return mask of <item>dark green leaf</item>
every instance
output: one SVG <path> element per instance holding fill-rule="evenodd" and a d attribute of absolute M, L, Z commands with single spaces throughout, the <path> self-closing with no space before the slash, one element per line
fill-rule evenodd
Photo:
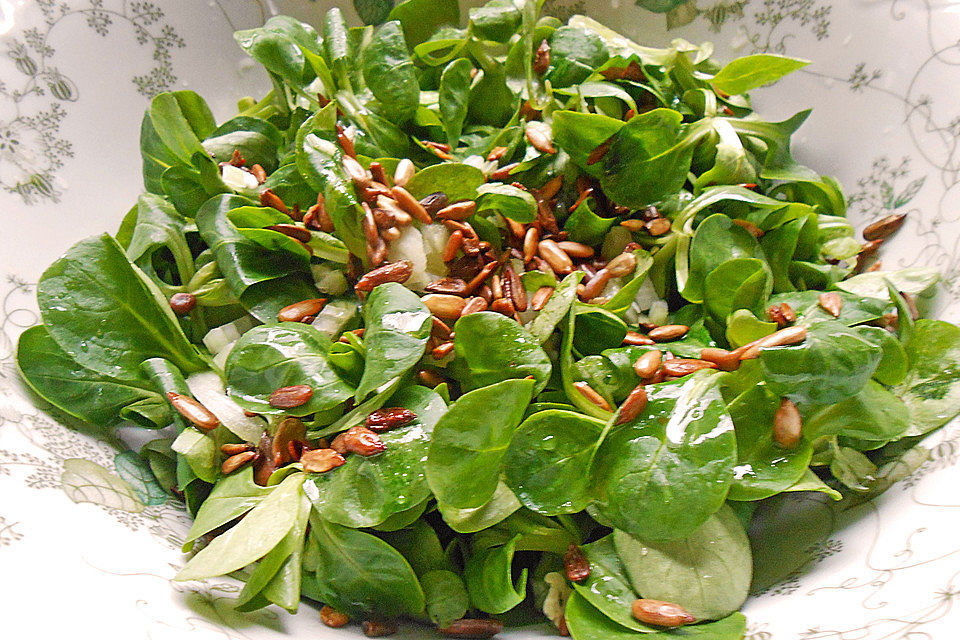
<path fill-rule="evenodd" d="M 511 610 L 523 601 L 526 595 L 527 569 L 522 569 L 515 585 L 512 579 L 512 564 L 517 537 L 503 546 L 481 550 L 472 554 L 467 560 L 464 570 L 463 578 L 473 606 L 487 613 L 500 614 Z"/>
<path fill-rule="evenodd" d="M 464 617 L 470 605 L 470 599 L 463 581 L 457 574 L 447 570 L 435 570 L 421 576 L 420 580 L 425 596 L 427 614 L 431 621 L 440 628 L 444 628 L 454 621 Z"/>
<path fill-rule="evenodd" d="M 389 115 L 392 120 L 402 123 L 412 118 L 419 104 L 420 90 L 416 72 L 409 54 L 399 22 L 390 21 L 377 28 L 370 43 L 364 48 L 362 55 L 363 76 L 367 85 Z"/>
<path fill-rule="evenodd" d="M 470 88 L 472 80 L 471 73 L 475 69 L 467 58 L 458 58 L 450 63 L 444 70 L 440 78 L 439 95 L 439 103 L 440 115 L 447 137 L 448 144 L 455 149 L 459 145 L 460 137 L 467 114 Z"/>
<path fill-rule="evenodd" d="M 494 211 L 517 222 L 524 223 L 532 222 L 536 216 L 537 205 L 535 200 L 529 192 L 512 185 L 496 183 L 489 183 L 481 186 L 477 189 L 477 211 Z"/>
<path fill-rule="evenodd" d="M 501 381 L 533 376 L 535 381 L 534 396 L 543 389 L 550 378 L 552 367 L 550 360 L 537 341 L 521 325 L 501 314 L 490 312 L 482 312 L 464 316 L 454 325 L 456 358 L 453 363 L 457 368 L 455 373 L 466 390 L 475 389 Z"/>

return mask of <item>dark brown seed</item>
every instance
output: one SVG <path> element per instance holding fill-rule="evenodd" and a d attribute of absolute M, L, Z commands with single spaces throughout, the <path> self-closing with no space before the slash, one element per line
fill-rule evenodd
<path fill-rule="evenodd" d="M 569 256 L 551 239 L 544 239 L 539 242 L 538 249 L 539 254 L 550 266 L 556 273 L 565 275 L 573 272 L 573 265 Z"/>
<path fill-rule="evenodd" d="M 245 451 L 230 456 L 221 464 L 221 470 L 224 475 L 229 475 L 241 467 L 253 461 L 259 455 L 254 451 Z"/>
<path fill-rule="evenodd" d="M 465 618 L 460 620 L 455 621 L 446 627 L 438 629 L 443 636 L 454 638 L 471 639 L 481 640 L 491 638 L 503 631 L 503 623 L 494 619 L 469 619 Z"/>
<path fill-rule="evenodd" d="M 375 182 L 379 183 L 385 186 L 389 184 L 389 180 L 382 164 L 378 162 L 372 162 L 369 167 L 372 176 Z"/>
<path fill-rule="evenodd" d="M 441 192 L 435 192 L 428 195 L 421 200 L 420 203 L 429 214 L 434 215 L 449 204 L 449 200 L 445 193 Z"/>
<path fill-rule="evenodd" d="M 573 383 L 573 386 L 589 401 L 600 408 L 606 411 L 612 411 L 610 406 L 606 399 L 605 399 L 587 383 L 582 381 Z"/>
<path fill-rule="evenodd" d="M 325 625 L 332 628 L 340 628 L 349 623 L 350 617 L 346 614 L 336 610 L 329 606 L 324 605 L 319 612 L 320 621 Z"/>
<path fill-rule="evenodd" d="M 667 602 L 649 599 L 638 599 L 632 604 L 631 609 L 633 616 L 642 623 L 663 627 L 675 628 L 695 622 L 696 618 L 679 605 Z"/>
<path fill-rule="evenodd" d="M 779 328 L 783 328 L 796 320 L 796 314 L 788 303 L 782 303 L 778 305 L 771 306 L 767 311 L 767 317 L 778 325 Z"/>
<path fill-rule="evenodd" d="M 843 300 L 837 292 L 827 292 L 819 294 L 818 298 L 818 305 L 836 318 L 840 316 L 844 304 Z"/>
<path fill-rule="evenodd" d="M 476 202 L 472 201 L 462 201 L 447 206 L 437 212 L 436 217 L 442 220 L 454 220 L 463 221 L 471 217 L 476 211 Z"/>
<path fill-rule="evenodd" d="M 367 418 L 365 424 L 367 428 L 374 432 L 379 433 L 404 426 L 415 420 L 418 416 L 412 411 L 406 408 L 394 407 L 392 408 L 382 408 L 371 413 Z"/>
<path fill-rule="evenodd" d="M 253 462 L 254 472 L 254 482 L 261 486 L 267 486 L 270 478 L 273 473 L 278 468 L 273 464 L 272 445 L 272 438 L 268 432 L 264 431 L 261 435 L 260 439 L 256 447 L 257 457 Z"/>
<path fill-rule="evenodd" d="M 290 211 L 280 198 L 270 189 L 266 189 L 259 193 L 260 204 L 266 207 L 270 207 L 289 215 Z"/>
<path fill-rule="evenodd" d="M 733 219 L 732 222 L 737 225 L 748 231 L 753 236 L 758 239 L 762 238 L 765 232 L 754 224 L 746 220 L 740 219 Z"/>
<path fill-rule="evenodd" d="M 388 621 L 382 621 L 366 620 L 361 623 L 361 628 L 365 636 L 370 637 L 383 637 L 392 635 L 396 633 L 398 629 L 395 623 Z"/>
<path fill-rule="evenodd" d="M 539 75 L 543 75 L 549 69 L 551 56 L 551 48 L 547 40 L 542 40 L 542 41 L 536 51 L 533 66 L 533 71 Z"/>
<path fill-rule="evenodd" d="M 312 238 L 312 234 L 308 229 L 292 224 L 279 224 L 275 225 L 267 226 L 266 229 L 278 232 L 305 243 L 309 242 Z"/>
<path fill-rule="evenodd" d="M 404 283 L 409 279 L 412 274 L 413 264 L 409 261 L 405 260 L 401 260 L 396 262 L 390 263 L 377 268 L 365 274 L 360 278 L 355 286 L 356 291 L 371 292 L 376 286 L 389 282 Z"/>
<path fill-rule="evenodd" d="M 592 150 L 587 159 L 587 166 L 600 162 L 610 150 L 613 142 L 613 137 L 611 137 Z"/>
<path fill-rule="evenodd" d="M 304 423 L 299 418 L 293 417 L 287 417 L 281 421 L 273 437 L 271 449 L 271 453 L 273 458 L 274 466 L 280 467 L 295 461 L 296 458 L 291 454 L 291 449 L 290 445 L 296 442 L 303 442 L 306 438 L 306 432 Z"/>
<path fill-rule="evenodd" d="M 208 409 L 191 397 L 174 392 L 167 392 L 166 396 L 174 409 L 195 426 L 204 431 L 209 431 L 217 427 L 220 423 L 218 418 Z"/>
<path fill-rule="evenodd" d="M 440 143 L 432 141 L 425 141 L 427 140 L 421 142 L 428 150 L 438 157 L 444 160 L 452 160 L 453 156 L 449 153 L 451 149 L 450 145 L 444 143 Z"/>
<path fill-rule="evenodd" d="M 338 142 L 345 155 L 356 158 L 356 153 L 353 140 L 347 135 L 343 127 L 338 123 L 336 126 L 336 133 Z"/>
<path fill-rule="evenodd" d="M 802 421 L 800 413 L 796 405 L 790 400 L 782 397 L 780 405 L 774 417 L 773 438 L 774 442 L 781 447 L 791 449 L 797 446 L 802 436 Z"/>
<path fill-rule="evenodd" d="M 338 435 L 331 444 L 331 448 L 341 454 L 351 453 L 363 456 L 371 456 L 385 451 L 385 446 L 376 432 L 364 426 L 357 425 Z"/>
<path fill-rule="evenodd" d="M 660 367 L 663 357 L 661 351 L 657 349 L 653 349 L 641 355 L 634 365 L 634 370 L 640 379 L 646 379 L 655 374 Z"/>
<path fill-rule="evenodd" d="M 644 384 L 640 384 L 633 389 L 627 397 L 621 406 L 619 416 L 616 422 L 617 426 L 634 421 L 647 405 L 648 397 Z"/>
<path fill-rule="evenodd" d="M 469 298 L 466 303 L 462 312 L 461 316 L 465 316 L 474 313 L 485 311 L 489 306 L 486 300 L 482 297 L 477 296 Z"/>
<path fill-rule="evenodd" d="M 554 292 L 554 287 L 545 286 L 538 289 L 534 294 L 529 307 L 534 311 L 541 311 L 543 308 L 552 296 Z"/>
<path fill-rule="evenodd" d="M 632 331 L 628 331 L 623 341 L 623 345 L 634 346 L 648 346 L 653 345 L 656 343 L 646 336 L 638 332 Z"/>
<path fill-rule="evenodd" d="M 715 363 L 703 360 L 674 358 L 663 363 L 662 368 L 665 374 L 671 376 L 682 377 L 703 369 L 713 369 L 718 367 Z"/>
<path fill-rule="evenodd" d="M 519 276 L 509 264 L 504 269 L 504 282 L 509 290 L 509 296 L 516 310 L 520 312 L 526 311 L 528 307 L 528 303 L 526 291 Z"/>
<path fill-rule="evenodd" d="M 738 356 L 732 352 L 724 349 L 714 348 L 706 348 L 701 351 L 701 359 L 716 364 L 719 369 L 725 371 L 733 371 L 739 368 L 740 364 L 740 360 Z"/>
<path fill-rule="evenodd" d="M 324 200 L 321 194 L 318 198 L 318 203 L 310 207 L 304 217 L 304 224 L 309 228 L 314 229 L 328 233 L 334 232 L 334 225 L 330 216 L 326 209 Z"/>
<path fill-rule="evenodd" d="M 283 322 L 302 322 L 309 316 L 316 316 L 323 308 L 328 300 L 322 299 L 312 299 L 300 301 L 287 306 L 280 310 L 278 314 L 278 321 Z"/>
<path fill-rule="evenodd" d="M 441 259 L 445 262 L 448 262 L 454 259 L 463 244 L 464 237 L 462 231 L 458 230 L 452 233 L 446 245 Z"/>
<path fill-rule="evenodd" d="M 904 224 L 905 220 L 906 214 L 893 214 L 875 222 L 869 225 L 864 229 L 863 234 L 864 239 L 868 241 L 881 240 L 885 239 L 894 233 Z"/>
<path fill-rule="evenodd" d="M 313 394 L 313 388 L 307 385 L 294 385 L 280 388 L 271 393 L 269 400 L 270 406 L 280 409 L 287 409 L 299 407 L 307 403 L 311 398 Z"/>
<path fill-rule="evenodd" d="M 446 277 L 424 286 L 424 290 L 429 293 L 444 294 L 463 296 L 468 293 L 467 284 L 463 279 Z"/>
<path fill-rule="evenodd" d="M 536 227 L 532 226 L 527 229 L 524 237 L 523 250 L 523 259 L 526 264 L 533 259 L 537 252 L 540 235 L 539 231 Z"/>
<path fill-rule="evenodd" d="M 250 169 L 251 172 L 257 180 L 258 184 L 262 184 L 266 181 L 267 177 L 266 172 L 260 164 L 254 164 Z"/>
<path fill-rule="evenodd" d="M 434 316 L 432 319 L 431 336 L 443 341 L 450 339 L 453 334 L 452 331 L 448 325 L 438 318 Z"/>
<path fill-rule="evenodd" d="M 491 276 L 495 270 L 500 266 L 497 262 L 492 262 L 485 265 L 480 271 L 467 285 L 467 292 L 470 293 L 474 292 L 483 285 L 484 281 Z"/>
<path fill-rule="evenodd" d="M 454 348 L 454 342 L 446 342 L 435 347 L 431 352 L 432 357 L 437 360 L 441 360 L 449 355 L 453 352 Z"/>
<path fill-rule="evenodd" d="M 591 570 L 589 561 L 579 546 L 573 543 L 571 543 L 564 555 L 564 564 L 566 577 L 573 582 L 579 582 L 589 577 Z"/>
<path fill-rule="evenodd" d="M 342 466 L 346 462 L 342 455 L 336 451 L 330 448 L 324 448 L 322 449 L 315 449 L 304 452 L 300 460 L 304 471 L 308 473 L 325 473 L 337 467 Z"/>
<path fill-rule="evenodd" d="M 248 451 L 253 451 L 253 445 L 246 443 L 230 443 L 221 445 L 220 450 L 226 455 L 231 456 Z"/>
<path fill-rule="evenodd" d="M 650 330 L 648 334 L 650 338 L 658 342 L 664 342 L 678 339 L 684 336 L 689 331 L 689 327 L 682 325 L 665 325 Z"/>
<path fill-rule="evenodd" d="M 173 295 L 169 300 L 169 304 L 174 313 L 181 316 L 190 313 L 197 305 L 197 299 L 193 294 L 185 292 L 181 292 Z"/>
<path fill-rule="evenodd" d="M 432 370 L 425 369 L 417 372 L 417 379 L 421 384 L 430 388 L 434 388 L 445 382 L 444 378 L 438 373 Z"/>

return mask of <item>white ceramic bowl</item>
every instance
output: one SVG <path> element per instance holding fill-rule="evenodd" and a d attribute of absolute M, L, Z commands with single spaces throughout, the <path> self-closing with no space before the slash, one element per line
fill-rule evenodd
<path fill-rule="evenodd" d="M 7 638 L 317 638 L 356 637 L 357 631 L 329 631 L 306 606 L 297 617 L 272 609 L 250 615 L 235 614 L 230 603 L 239 587 L 228 579 L 181 584 L 170 580 L 184 560 L 177 547 L 189 520 L 174 502 L 143 507 L 115 488 L 115 450 L 56 423 L 25 400 L 17 380 L 13 354 L 17 334 L 37 321 L 33 285 L 44 268 L 76 239 L 116 227 L 141 189 L 138 132 L 143 109 L 156 91 L 190 87 L 206 97 L 220 120 L 231 114 L 237 97 L 262 91 L 266 78 L 245 59 L 230 37 L 234 29 L 257 25 L 275 9 L 314 22 L 332 2 L 224 0 L 0 0 L 0 129 L 0 396 L 0 634 Z M 814 113 L 794 140 L 800 162 L 839 178 L 849 195 L 851 215 L 859 226 L 891 212 L 908 212 L 908 224 L 885 248 L 885 266 L 933 265 L 944 274 L 938 314 L 951 321 L 960 320 L 960 112 L 956 98 L 960 85 L 960 2 L 949 0 L 692 0 L 669 16 L 647 12 L 629 0 L 547 0 L 546 9 L 561 17 L 583 11 L 643 42 L 662 46 L 675 37 L 715 41 L 721 58 L 767 50 L 812 59 L 810 68 L 754 95 L 761 114 L 775 120 L 812 105 Z M 952 610 L 960 588 L 958 430 L 951 425 L 927 441 L 930 457 L 878 501 L 845 511 L 816 496 L 786 504 L 789 515 L 755 552 L 776 559 L 784 575 L 747 602 L 748 640 L 945 640 L 960 637 L 960 615 Z M 86 458 L 103 468 L 83 483 L 63 469 L 70 458 Z M 550 635 L 537 629 L 515 632 L 515 638 Z M 350 18 L 357 19 L 352 3 L 340 2 Z M 360 7 L 380 4 L 381 0 L 353 0 Z M 668 31 L 667 23 L 688 23 Z"/>

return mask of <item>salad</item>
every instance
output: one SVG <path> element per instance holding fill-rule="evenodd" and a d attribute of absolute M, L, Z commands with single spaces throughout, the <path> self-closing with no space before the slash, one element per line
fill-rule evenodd
<path fill-rule="evenodd" d="M 924 269 L 883 270 L 877 250 L 905 221 L 902 215 L 878 220 L 856 236 L 839 183 L 794 161 L 789 142 L 810 112 L 769 123 L 753 112 L 748 93 L 805 66 L 805 61 L 763 53 L 717 64 L 710 45 L 677 40 L 667 49 L 644 47 L 587 17 L 540 17 L 536 1 L 493 0 L 462 19 L 455 0 L 407 0 L 379 26 L 349 28 L 335 7 L 316 28 L 283 15 L 235 35 L 239 45 L 266 70 L 273 87 L 262 99 L 242 98 L 236 115 L 218 125 L 202 97 L 188 90 L 159 94 L 146 110 L 140 136 L 145 191 L 115 231 L 78 242 L 46 270 L 36 287 L 43 324 L 24 331 L 17 350 L 21 377 L 49 404 L 115 443 L 117 425 L 133 423 L 156 431 L 127 460 L 143 469 L 149 491 L 182 500 L 194 520 L 183 547 L 192 554 L 175 578 L 184 581 L 231 575 L 245 582 L 235 606 L 245 612 L 274 604 L 295 613 L 304 601 L 331 628 L 359 623 L 367 636 L 390 635 L 400 619 L 431 626 L 447 637 L 488 638 L 508 627 L 541 623 L 578 640 L 742 639 L 744 603 L 754 579 L 750 537 L 762 536 L 765 507 L 795 492 L 818 492 L 852 506 L 879 494 L 924 458 L 918 441 L 960 413 L 960 328 L 921 315 L 931 307 L 938 274 Z"/>

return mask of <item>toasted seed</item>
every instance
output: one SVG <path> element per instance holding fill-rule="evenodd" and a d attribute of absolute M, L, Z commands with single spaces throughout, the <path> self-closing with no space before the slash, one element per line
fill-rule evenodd
<path fill-rule="evenodd" d="M 171 391 L 166 394 L 169 401 L 175 410 L 195 426 L 204 431 L 209 431 L 219 426 L 220 422 L 216 415 L 196 400 L 191 397 Z"/>
<path fill-rule="evenodd" d="M 273 208 L 281 212 L 289 215 L 289 210 L 278 195 L 270 189 L 262 190 L 259 195 L 260 205 Z"/>
<path fill-rule="evenodd" d="M 495 162 L 503 158 L 508 150 L 508 148 L 504 146 L 498 146 L 493 148 L 487 156 L 487 160 L 491 162 Z"/>
<path fill-rule="evenodd" d="M 386 264 L 371 271 L 365 274 L 360 278 L 355 286 L 355 290 L 369 292 L 373 290 L 376 286 L 389 282 L 403 283 L 407 281 L 412 274 L 413 266 L 412 262 L 405 260 L 401 260 L 393 263 Z"/>
<path fill-rule="evenodd" d="M 526 229 L 525 225 L 517 222 L 508 217 L 503 216 L 504 221 L 511 234 L 516 238 L 521 240 L 525 238 Z"/>
<path fill-rule="evenodd" d="M 185 292 L 180 292 L 173 295 L 169 300 L 170 308 L 178 315 L 185 315 L 191 312 L 197 305 L 197 299 L 193 294 Z"/>
<path fill-rule="evenodd" d="M 334 225 L 331 217 L 325 206 L 325 202 L 321 193 L 318 197 L 318 203 L 309 208 L 303 220 L 305 226 L 331 234 L 334 230 Z"/>
<path fill-rule="evenodd" d="M 732 222 L 746 230 L 757 239 L 762 238 L 765 233 L 764 231 L 754 224 L 746 220 L 740 219 L 732 219 Z"/>
<path fill-rule="evenodd" d="M 682 377 L 703 369 L 712 369 L 717 368 L 716 364 L 712 362 L 704 360 L 675 358 L 663 363 L 662 367 L 665 374 L 678 377 Z"/>
<path fill-rule="evenodd" d="M 782 398 L 774 418 L 773 439 L 778 446 L 789 449 L 796 447 L 802 436 L 802 419 L 796 404 L 787 398 Z"/>
<path fill-rule="evenodd" d="M 782 303 L 779 305 L 774 305 L 767 309 L 767 317 L 778 325 L 779 328 L 783 328 L 796 320 L 796 315 L 792 308 L 786 303 Z"/>
<path fill-rule="evenodd" d="M 561 241 L 557 243 L 558 247 L 566 253 L 572 258 L 589 258 L 594 256 L 594 249 L 587 245 L 577 242 L 566 240 L 568 241 Z"/>
<path fill-rule="evenodd" d="M 445 262 L 448 262 L 454 259 L 459 251 L 463 243 L 463 235 L 462 231 L 458 230 L 452 233 L 446 245 L 441 259 Z"/>
<path fill-rule="evenodd" d="M 483 285 L 484 281 L 500 266 L 498 262 L 492 262 L 485 265 L 480 271 L 467 285 L 467 293 L 472 293 L 474 292 Z"/>
<path fill-rule="evenodd" d="M 280 409 L 296 408 L 305 404 L 309 401 L 313 394 L 313 389 L 308 385 L 293 385 L 280 388 L 270 394 L 269 401 L 270 406 Z"/>
<path fill-rule="evenodd" d="M 325 298 L 304 300 L 294 303 L 283 308 L 278 312 L 278 321 L 283 322 L 303 322 L 308 316 L 316 316 L 324 307 L 327 301 Z"/>
<path fill-rule="evenodd" d="M 631 252 L 624 252 L 615 257 L 606 265 L 606 269 L 610 272 L 613 277 L 625 277 L 633 274 L 636 268 L 636 257 Z"/>
<path fill-rule="evenodd" d="M 587 166 L 600 162 L 611 149 L 614 137 L 612 136 L 592 150 L 587 159 Z"/>
<path fill-rule="evenodd" d="M 476 202 L 472 201 L 463 201 L 449 205 L 438 211 L 436 215 L 438 219 L 445 220 L 455 220 L 462 221 L 467 219 L 473 215 L 476 211 Z"/>
<path fill-rule="evenodd" d="M 431 336 L 443 341 L 449 340 L 453 334 L 453 333 L 449 326 L 441 320 L 434 316 L 432 319 Z"/>
<path fill-rule="evenodd" d="M 451 149 L 450 145 L 427 140 L 422 141 L 422 143 L 427 149 L 429 151 L 438 157 L 445 160 L 452 160 L 453 156 L 449 153 Z"/>
<path fill-rule="evenodd" d="M 437 360 L 441 360 L 449 355 L 453 352 L 454 348 L 454 342 L 447 342 L 442 344 L 441 344 L 431 350 L 431 356 Z"/>
<path fill-rule="evenodd" d="M 579 546 L 571 542 L 568 548 L 564 555 L 565 576 L 572 582 L 580 582 L 590 576 L 591 570 L 590 563 L 583 551 Z"/>
<path fill-rule="evenodd" d="M 631 609 L 633 616 L 642 623 L 663 627 L 675 628 L 695 622 L 696 618 L 679 605 L 667 602 L 649 599 L 638 599 L 632 604 Z"/>
<path fill-rule="evenodd" d="M 598 271 L 590 280 L 584 283 L 582 292 L 580 292 L 580 297 L 586 300 L 590 300 L 600 295 L 613 277 L 608 269 L 604 268 Z"/>
<path fill-rule="evenodd" d="M 319 612 L 319 616 L 322 623 L 327 626 L 333 628 L 340 628 L 349 623 L 350 619 L 349 615 L 334 609 L 328 605 L 324 605 Z"/>
<path fill-rule="evenodd" d="M 445 320 L 457 320 L 461 315 L 467 302 L 461 297 L 456 295 L 444 294 L 428 294 L 420 299 L 433 315 Z"/>
<path fill-rule="evenodd" d="M 427 285 L 424 289 L 429 293 L 446 294 L 459 296 L 463 296 L 467 294 L 467 283 L 463 280 L 459 278 L 445 277 Z"/>
<path fill-rule="evenodd" d="M 776 332 L 736 349 L 732 352 L 738 355 L 741 360 L 755 359 L 759 357 L 760 349 L 796 344 L 805 340 L 807 333 L 807 328 L 802 326 L 793 326 Z"/>
<path fill-rule="evenodd" d="M 395 623 L 387 621 L 382 621 L 366 620 L 361 623 L 361 628 L 365 636 L 370 637 L 383 637 L 393 635 L 398 629 Z"/>
<path fill-rule="evenodd" d="M 254 451 L 245 451 L 232 455 L 225 459 L 221 466 L 221 470 L 223 474 L 228 475 L 257 458 L 258 454 Z"/>
<path fill-rule="evenodd" d="M 578 199 L 574 204 L 570 206 L 568 211 L 572 213 L 579 208 L 581 204 L 593 195 L 594 191 L 593 187 L 589 187 L 584 190 L 580 192 Z"/>
<path fill-rule="evenodd" d="M 369 169 L 375 182 L 387 189 L 389 189 L 388 185 L 389 181 L 385 170 L 383 166 L 380 162 L 371 162 Z"/>
<path fill-rule="evenodd" d="M 320 449 L 314 449 L 304 452 L 300 460 L 304 471 L 308 473 L 325 473 L 337 467 L 342 466 L 346 462 L 342 455 L 331 448 L 324 448 Z"/>
<path fill-rule="evenodd" d="M 628 331 L 623 341 L 623 345 L 634 346 L 646 346 L 653 345 L 656 343 L 646 336 L 638 332 L 632 331 Z"/>
<path fill-rule="evenodd" d="M 509 317 L 513 317 L 516 310 L 512 301 L 512 300 L 505 298 L 500 298 L 493 301 L 489 307 L 490 311 L 502 314 Z"/>
<path fill-rule="evenodd" d="M 537 48 L 533 65 L 533 71 L 539 75 L 543 75 L 549 69 L 551 56 L 551 48 L 548 42 L 544 39 Z"/>
<path fill-rule="evenodd" d="M 547 182 L 534 193 L 538 199 L 545 201 L 549 201 L 557 195 L 563 184 L 563 175 L 558 175 Z"/>
<path fill-rule="evenodd" d="M 397 201 L 392 196 L 392 191 L 390 195 L 378 195 L 376 202 L 377 208 L 383 210 L 388 213 L 393 223 L 399 226 L 405 226 L 411 223 L 413 217 L 398 205 Z"/>
<path fill-rule="evenodd" d="M 446 627 L 440 628 L 439 631 L 443 636 L 454 638 L 472 639 L 481 640 L 491 638 L 503 631 L 503 623 L 494 619 L 471 619 L 465 618 L 453 622 Z"/>
<path fill-rule="evenodd" d="M 641 379 L 645 379 L 655 374 L 660 367 L 663 358 L 661 351 L 657 349 L 653 349 L 640 356 L 633 367 L 635 372 Z"/>
<path fill-rule="evenodd" d="M 385 446 L 376 432 L 364 426 L 357 425 L 338 435 L 331 444 L 331 448 L 341 454 L 351 453 L 363 456 L 371 456 L 381 453 L 385 450 Z"/>
<path fill-rule="evenodd" d="M 682 325 L 665 325 L 650 330 L 648 334 L 650 338 L 657 342 L 664 342 L 678 339 L 684 336 L 689 331 L 689 327 Z"/>
<path fill-rule="evenodd" d="M 491 278 L 490 284 L 493 294 L 494 299 L 504 298 L 504 293 L 500 276 L 495 274 Z"/>
<path fill-rule="evenodd" d="M 397 227 L 388 227 L 390 228 L 383 229 L 380 234 L 383 240 L 388 243 L 397 241 L 401 237 L 402 233 Z"/>
<path fill-rule="evenodd" d="M 903 298 L 906 306 L 913 320 L 918 320 L 920 317 L 919 309 L 913 296 L 906 292 L 900 291 L 899 293 Z"/>
<path fill-rule="evenodd" d="M 292 454 L 290 445 L 296 442 L 303 442 L 306 438 L 306 431 L 303 421 L 295 417 L 287 417 L 282 420 L 273 436 L 271 450 L 274 466 L 279 467 L 295 461 L 296 457 Z"/>
<path fill-rule="evenodd" d="M 553 240 L 547 239 L 540 241 L 538 245 L 538 253 L 551 267 L 555 272 L 566 275 L 573 271 L 573 265 L 571 259 Z"/>
<path fill-rule="evenodd" d="M 365 422 L 365 426 L 372 431 L 379 433 L 404 426 L 417 419 L 417 414 L 408 409 L 400 407 L 393 407 L 391 408 L 381 408 L 371 413 L 367 418 Z"/>
<path fill-rule="evenodd" d="M 625 228 L 631 232 L 638 232 L 646 228 L 646 224 L 643 220 L 635 219 L 628 219 L 620 222 L 620 226 Z"/>
<path fill-rule="evenodd" d="M 553 294 L 555 290 L 553 287 L 545 286 L 540 288 L 534 293 L 529 307 L 534 311 L 541 311 Z"/>
<path fill-rule="evenodd" d="M 531 146 L 538 151 L 544 154 L 556 154 L 557 151 L 552 142 L 552 132 L 549 125 L 538 121 L 532 121 L 527 123 L 525 130 L 526 137 Z"/>
<path fill-rule="evenodd" d="M 251 172 L 257 180 L 258 184 L 262 184 L 266 182 L 267 176 L 265 171 L 260 164 L 254 164 L 250 169 Z"/>
<path fill-rule="evenodd" d="M 881 240 L 885 239 L 894 233 L 904 224 L 905 220 L 906 214 L 893 214 L 875 222 L 869 225 L 864 229 L 863 234 L 864 239 L 868 241 Z"/>
<path fill-rule="evenodd" d="M 395 186 L 404 187 L 415 174 L 417 169 L 411 160 L 404 158 L 397 165 L 394 176 L 394 182 Z"/>
<path fill-rule="evenodd" d="M 378 236 L 375 241 L 366 243 L 365 248 L 369 261 L 374 267 L 378 267 L 382 265 L 386 259 L 388 251 L 385 241 L 380 237 Z"/>
<path fill-rule="evenodd" d="M 509 263 L 504 269 L 504 283 L 507 287 L 509 291 L 509 296 L 516 310 L 520 312 L 526 311 L 528 307 L 528 303 L 526 291 L 519 276 Z"/>
<path fill-rule="evenodd" d="M 287 236 L 305 243 L 309 242 L 312 238 L 312 234 L 308 229 L 292 224 L 278 224 L 265 227 L 266 229 L 281 233 Z"/>
<path fill-rule="evenodd" d="M 478 297 L 472 297 L 467 300 L 461 315 L 464 316 L 484 311 L 488 309 L 488 302 L 482 297 L 476 296 Z"/>
<path fill-rule="evenodd" d="M 666 218 L 657 218 L 646 223 L 645 226 L 648 232 L 652 236 L 659 236 L 668 233 L 671 229 L 672 225 L 670 220 Z"/>
<path fill-rule="evenodd" d="M 254 447 L 248 443 L 230 443 L 221 445 L 220 450 L 226 455 L 231 456 L 248 451 L 252 451 Z"/>
<path fill-rule="evenodd" d="M 419 383 L 430 388 L 434 388 L 439 385 L 445 382 L 444 378 L 440 374 L 435 371 L 427 369 L 417 372 L 417 378 Z"/>
<path fill-rule="evenodd" d="M 648 395 L 644 384 L 640 384 L 633 389 L 621 405 L 619 416 L 615 425 L 622 425 L 633 421 L 645 409 L 648 402 Z"/>
<path fill-rule="evenodd" d="M 606 411 L 610 411 L 612 410 L 608 402 L 586 382 L 581 381 L 573 383 L 573 386 L 589 401 L 600 408 Z"/>
<path fill-rule="evenodd" d="M 865 270 L 868 273 L 873 272 L 880 271 L 882 267 L 882 260 L 878 260 Z"/>
<path fill-rule="evenodd" d="M 368 171 L 354 158 L 348 155 L 344 155 L 342 161 L 342 165 L 348 177 L 358 186 L 363 187 L 370 185 L 372 181 L 372 177 Z"/>
<path fill-rule="evenodd" d="M 836 318 L 839 317 L 843 307 L 844 301 L 837 292 L 823 292 L 818 297 L 818 305 L 828 312 Z"/>
<path fill-rule="evenodd" d="M 527 230 L 524 237 L 523 252 L 523 258 L 525 263 L 529 263 L 537 253 L 539 238 L 540 236 L 539 231 L 535 226 L 530 226 Z"/>
<path fill-rule="evenodd" d="M 701 351 L 700 358 L 702 360 L 716 364 L 719 369 L 725 371 L 733 371 L 739 368 L 740 364 L 740 360 L 738 356 L 731 351 L 717 348 L 706 348 Z"/>
<path fill-rule="evenodd" d="M 432 219 L 423 204 L 422 204 L 402 186 L 396 185 L 391 191 L 399 206 L 405 211 L 420 221 L 426 224 L 432 223 Z"/>

